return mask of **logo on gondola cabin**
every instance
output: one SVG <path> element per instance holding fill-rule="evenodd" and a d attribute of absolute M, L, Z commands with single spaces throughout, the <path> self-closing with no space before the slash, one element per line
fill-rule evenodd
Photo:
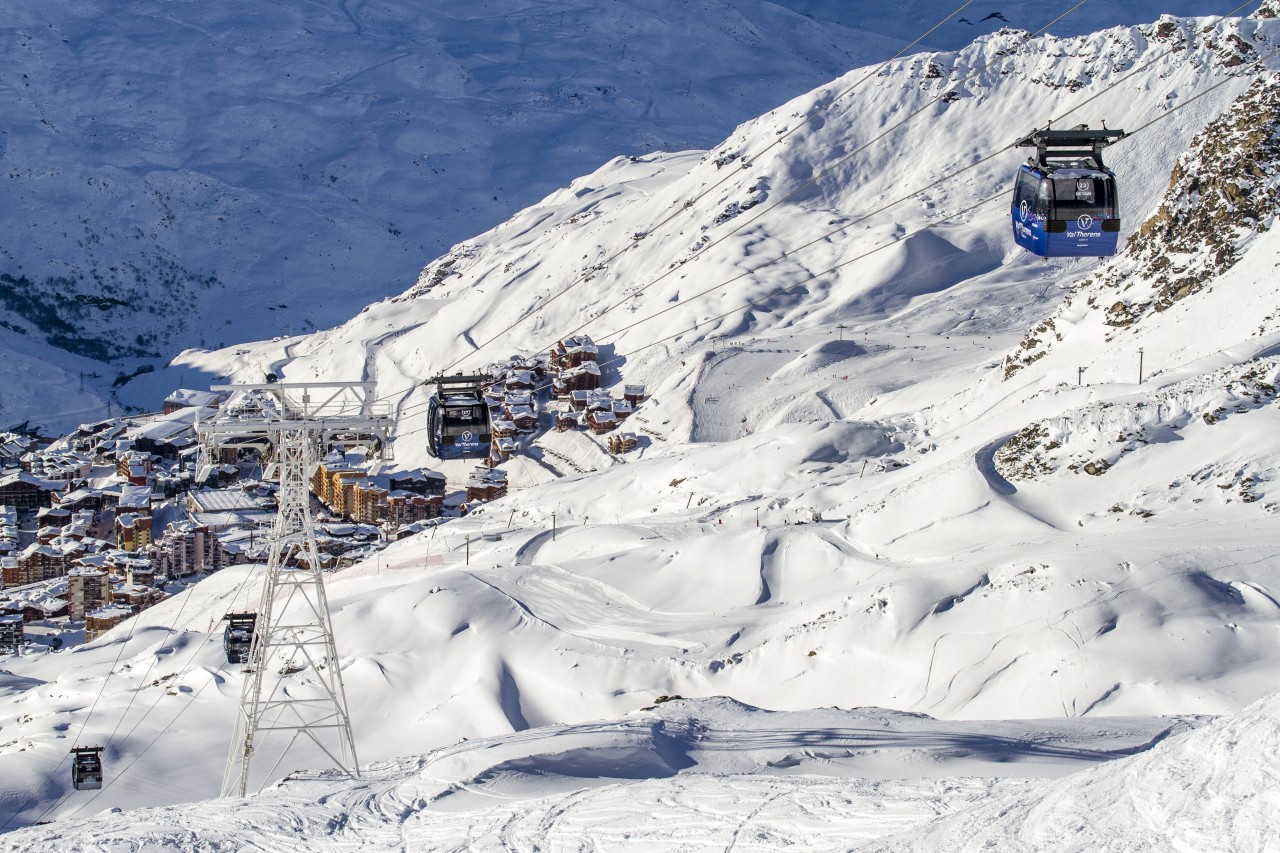
<path fill-rule="evenodd" d="M 1026 221 L 1029 217 L 1029 205 L 1028 201 L 1024 199 L 1021 202 L 1019 206 L 1019 213 L 1021 220 Z"/>
<path fill-rule="evenodd" d="M 1086 214 L 1079 217 L 1077 221 L 1078 227 L 1083 231 L 1087 231 L 1091 229 L 1094 223 L 1094 218 L 1090 215 Z"/>
<path fill-rule="evenodd" d="M 465 442 L 472 442 L 474 437 L 472 432 L 468 431 L 464 431 L 461 436 L 462 440 Z"/>

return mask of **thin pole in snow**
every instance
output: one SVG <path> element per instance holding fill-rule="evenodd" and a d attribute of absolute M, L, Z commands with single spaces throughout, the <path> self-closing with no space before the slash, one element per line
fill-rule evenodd
<path fill-rule="evenodd" d="M 1140 347 L 1138 351 L 1139 357 L 1138 385 L 1143 383 L 1143 375 L 1144 349 Z"/>
<path fill-rule="evenodd" d="M 556 512 L 551 513 L 552 523 L 552 538 L 554 542 L 556 538 Z"/>
<path fill-rule="evenodd" d="M 859 480 L 863 478 L 867 466 L 868 460 L 864 459 L 860 473 Z"/>

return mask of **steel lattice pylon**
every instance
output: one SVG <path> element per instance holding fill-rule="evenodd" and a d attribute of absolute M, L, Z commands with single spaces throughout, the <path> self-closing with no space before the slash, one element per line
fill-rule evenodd
<path fill-rule="evenodd" d="M 260 740 L 270 731 L 308 736 L 340 769 L 358 777 L 358 763 L 327 603 L 310 510 L 307 476 L 311 461 L 311 438 L 305 429 L 282 429 L 275 448 L 280 472 L 277 518 L 258 615 L 258 626 L 250 654 L 250 675 L 244 682 L 241 707 L 223 781 L 223 795 L 248 794 L 251 763 Z"/>
<path fill-rule="evenodd" d="M 245 796 L 250 791 L 250 768 L 272 732 L 290 736 L 287 743 L 273 742 L 271 751 L 280 753 L 264 778 L 265 782 L 299 736 L 309 739 L 345 773 L 358 777 L 358 762 L 310 509 L 309 477 L 314 467 L 317 448 L 332 444 L 373 448 L 385 453 L 391 418 L 372 413 L 372 383 L 316 383 L 292 385 L 273 383 L 260 386 L 223 386 L 214 389 L 239 392 L 212 423 L 197 425 L 203 451 L 202 469 L 207 472 L 226 450 L 246 447 L 267 448 L 279 480 L 277 516 L 238 715 L 223 780 L 222 794 Z M 328 398 L 313 402 L 310 392 L 318 388 L 334 392 Z"/>

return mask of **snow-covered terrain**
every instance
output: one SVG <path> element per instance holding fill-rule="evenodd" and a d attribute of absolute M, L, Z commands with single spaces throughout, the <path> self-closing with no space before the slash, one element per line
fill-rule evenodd
<path fill-rule="evenodd" d="M 787 841 L 847 850 L 873 838 L 884 849 L 1274 847 L 1276 700 L 1278 621 L 1280 303 L 1275 222 L 1280 82 L 1274 50 L 1280 35 L 1274 3 L 1244 20 L 1173 19 L 1063 39 L 1002 30 L 959 49 L 903 58 L 874 78 L 858 70 L 744 125 L 711 151 L 619 158 L 430 263 L 411 289 L 324 333 L 183 355 L 176 368 L 255 380 L 268 368 L 293 381 L 371 379 L 399 412 L 396 465 L 432 464 L 423 435 L 427 377 L 539 351 L 580 329 L 599 341 L 608 383 L 644 383 L 651 397 L 632 415 L 643 446 L 616 457 L 585 433 L 551 435 L 507 465 L 513 494 L 331 577 L 329 593 L 361 760 L 375 763 L 361 784 L 309 772 L 259 799 L 78 820 L 104 808 L 160 805 L 214 796 L 243 674 L 222 662 L 218 618 L 255 595 L 243 569 L 227 569 L 84 648 L 8 661 L 1 760 L 12 823 L 77 818 L 5 837 L 20 850 L 115 841 L 184 847 L 200 825 L 211 848 L 352 845 L 528 850 L 585 837 L 603 845 L 773 849 Z M 1041 262 L 1022 255 L 1008 234 L 1008 178 L 1023 155 L 1006 147 L 1045 120 L 1124 127 L 1135 134 L 1107 153 L 1120 179 L 1128 247 L 1112 262 Z M 109 786 L 69 795 L 63 759 L 70 742 L 106 744 Z M 1173 715 L 1237 714 L 1163 741 Z M 326 761 L 300 748 L 256 786 Z M 1144 753 L 1054 781 L 1041 781 L 1129 751 Z M 539 458 L 575 460 L 582 472 L 561 478 Z"/>
<path fill-rule="evenodd" d="M 53 396 L 0 395 L 0 426 L 34 418 L 51 429 L 89 419 L 105 406 L 105 394 L 151 410 L 178 379 L 174 376 L 112 388 L 112 381 L 144 364 L 160 369 L 176 350 L 308 331 L 342 321 L 373 300 L 402 290 L 427 258 L 496 223 L 614 155 L 708 147 L 739 123 L 850 68 L 897 52 L 902 41 L 810 20 L 767 2 L 664 2 L 553 4 L 492 0 L 483 3 L 345 2 L 224 3 L 215 7 L 141 0 L 118 3 L 58 1 L 7 8 L 0 30 L 0 160 L 6 185 L 0 208 L 0 350 L 46 361 L 64 376 L 42 384 Z M 85 365 L 73 353 L 108 362 Z"/>

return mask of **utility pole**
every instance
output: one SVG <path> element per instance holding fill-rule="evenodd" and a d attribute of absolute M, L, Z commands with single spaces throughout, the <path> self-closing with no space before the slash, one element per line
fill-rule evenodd
<path fill-rule="evenodd" d="M 844 324 L 838 324 L 837 327 L 839 331 L 839 341 L 843 341 L 843 332 L 846 327 Z"/>
<path fill-rule="evenodd" d="M 359 766 L 310 507 L 309 477 L 317 466 L 317 450 L 338 443 L 348 447 L 385 448 L 390 439 L 391 417 L 373 413 L 373 383 L 273 383 L 262 385 L 214 386 L 233 394 L 212 422 L 196 424 L 201 444 L 201 463 L 195 480 L 204 481 L 226 449 L 248 447 L 273 450 L 272 463 L 263 475 L 279 477 L 278 506 L 241 699 L 222 784 L 223 796 L 248 796 L 254 759 L 270 760 L 271 773 L 297 741 L 309 741 L 344 773 L 359 778 Z M 329 392 L 317 402 L 310 394 L 314 389 Z M 246 418 L 244 411 L 259 413 Z"/>
<path fill-rule="evenodd" d="M 1082 385 L 1082 374 L 1087 368 L 1083 366 L 1079 366 L 1077 372 L 1077 383 L 1078 387 Z"/>

